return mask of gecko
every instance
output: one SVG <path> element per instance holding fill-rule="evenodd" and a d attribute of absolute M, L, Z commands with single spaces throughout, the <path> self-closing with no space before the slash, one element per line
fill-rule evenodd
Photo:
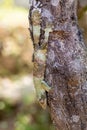
<path fill-rule="evenodd" d="M 40 2 L 38 2 L 35 0 L 31 0 L 32 4 L 31 2 L 30 14 L 29 17 L 30 15 L 29 21 L 30 19 L 30 30 L 32 37 L 31 36 L 33 43 L 34 48 L 33 59 L 33 75 L 34 87 L 35 85 L 37 99 L 39 103 L 42 107 L 44 109 L 46 109 L 47 103 L 46 91 L 49 92 L 51 88 L 44 80 L 44 76 L 46 64 L 47 47 L 47 45 L 49 33 L 52 30 L 48 27 L 49 28 L 45 28 L 44 32 L 45 38 L 44 40 L 40 41 L 41 31 L 41 23 L 42 21 L 41 16 L 42 18 L 41 13 L 41 6 L 42 6 Z"/>

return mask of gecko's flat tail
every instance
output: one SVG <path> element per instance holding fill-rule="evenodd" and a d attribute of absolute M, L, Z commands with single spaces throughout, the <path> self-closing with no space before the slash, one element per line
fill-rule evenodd
<path fill-rule="evenodd" d="M 47 102 L 45 98 L 44 100 L 42 99 L 40 100 L 39 101 L 40 106 L 44 109 L 46 109 L 47 105 Z"/>

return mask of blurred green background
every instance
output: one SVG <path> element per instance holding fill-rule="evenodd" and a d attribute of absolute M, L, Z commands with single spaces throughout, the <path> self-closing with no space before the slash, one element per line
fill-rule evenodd
<path fill-rule="evenodd" d="M 28 29 L 29 26 L 28 21 L 28 5 L 29 1 L 27 0 L 0 0 L 0 130 L 54 130 L 48 111 L 49 110 L 44 110 L 40 107 L 36 101 L 35 91 L 34 88 L 32 74 L 32 58 L 33 48 Z M 83 0 L 80 0 L 78 14 L 79 24 L 81 28 L 84 35 L 85 43 L 87 43 L 87 4 L 86 0 L 82 1 Z"/>

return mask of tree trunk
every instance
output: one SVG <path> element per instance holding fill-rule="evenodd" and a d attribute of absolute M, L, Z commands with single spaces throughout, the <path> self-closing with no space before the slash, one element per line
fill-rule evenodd
<path fill-rule="evenodd" d="M 87 65 L 87 54 L 82 35 L 80 29 L 78 28 L 77 13 L 76 15 L 77 1 L 75 0 L 31 0 L 30 17 L 30 29 L 33 41 L 35 48 L 36 42 L 39 44 L 36 46 L 41 46 L 43 43 L 47 44 L 47 52 L 46 67 L 45 72 L 44 79 L 51 88 L 51 89 L 47 95 L 48 105 L 49 105 L 51 117 L 56 128 L 56 130 L 87 130 Z M 36 19 L 35 20 L 39 19 L 39 16 L 41 16 L 41 19 L 39 20 L 37 28 L 41 30 L 37 31 L 38 34 L 35 34 L 34 27 L 36 27 L 36 24 L 32 22 L 33 16 L 32 18 L 32 13 L 35 9 L 39 11 L 39 15 L 38 16 L 38 12 L 36 15 Z M 36 35 L 36 40 L 35 38 Z"/>

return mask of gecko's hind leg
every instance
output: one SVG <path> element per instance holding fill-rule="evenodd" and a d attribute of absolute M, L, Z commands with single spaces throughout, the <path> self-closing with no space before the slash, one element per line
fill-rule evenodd
<path fill-rule="evenodd" d="M 49 92 L 51 88 L 44 80 L 41 81 L 42 87 L 45 91 Z"/>

